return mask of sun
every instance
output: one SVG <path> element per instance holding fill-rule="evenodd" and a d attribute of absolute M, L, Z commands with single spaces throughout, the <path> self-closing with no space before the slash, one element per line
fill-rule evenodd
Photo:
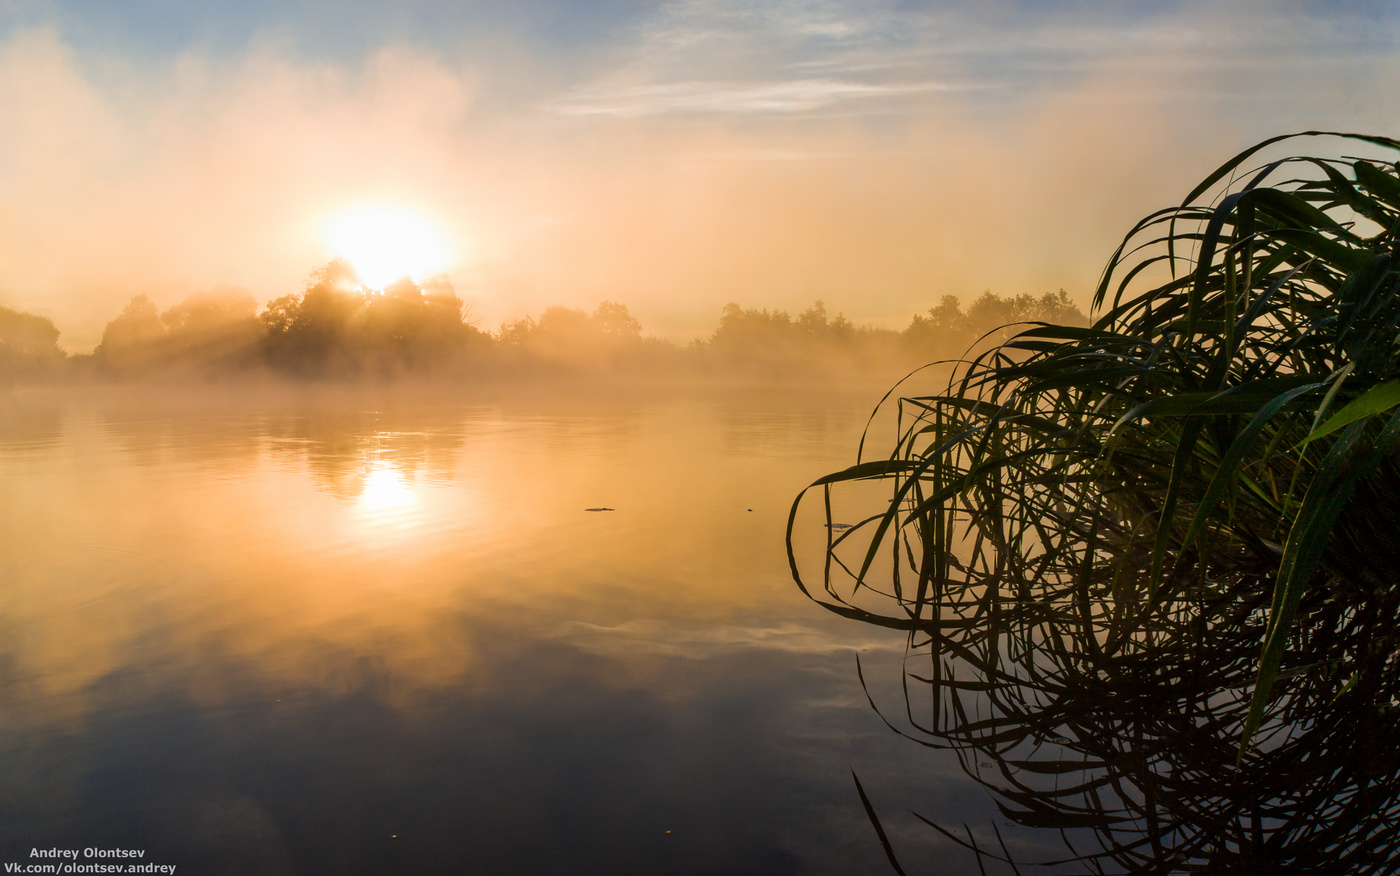
<path fill-rule="evenodd" d="M 353 266 L 364 284 L 370 288 L 379 289 L 406 276 L 419 280 L 432 274 L 445 271 L 450 267 L 451 249 L 447 237 L 439 225 L 419 212 L 400 206 L 365 204 L 348 209 L 336 215 L 324 225 L 323 238 L 334 256 L 343 258 Z"/>

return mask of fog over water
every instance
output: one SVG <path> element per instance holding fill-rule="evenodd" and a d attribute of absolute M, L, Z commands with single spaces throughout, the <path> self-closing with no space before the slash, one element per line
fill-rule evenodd
<path fill-rule="evenodd" d="M 865 419 L 868 396 L 765 393 L 438 399 L 390 390 L 360 393 L 320 389 L 263 398 L 105 391 L 13 392 L 4 399 L 0 444 L 3 683 L 0 734 L 0 834 L 6 860 L 21 860 L 33 846 L 124 846 L 198 873 L 440 872 L 465 866 L 495 872 L 855 872 L 882 865 L 883 856 L 849 779 L 852 767 L 893 811 L 890 827 L 912 859 L 937 847 L 937 836 L 897 813 L 905 808 L 986 826 L 996 810 L 957 768 L 888 733 L 869 707 L 853 671 L 856 651 L 874 666 L 897 664 L 903 639 L 845 625 L 799 596 L 781 550 L 788 503 L 812 473 L 847 461 Z M 896 704 L 895 672 L 871 686 Z"/>

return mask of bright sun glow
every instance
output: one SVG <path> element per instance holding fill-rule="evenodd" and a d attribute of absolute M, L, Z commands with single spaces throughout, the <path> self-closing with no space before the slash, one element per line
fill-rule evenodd
<path fill-rule="evenodd" d="M 417 504 L 417 497 L 405 481 L 401 473 L 389 464 L 376 462 L 366 475 L 364 486 L 359 498 L 359 505 L 371 518 L 386 520 L 403 516 Z"/>
<path fill-rule="evenodd" d="M 326 225 L 323 235 L 333 254 L 347 260 L 368 287 L 379 289 L 405 276 L 418 280 L 450 268 L 451 248 L 441 228 L 420 213 L 404 208 L 379 205 L 365 205 L 348 210 L 336 216 Z"/>

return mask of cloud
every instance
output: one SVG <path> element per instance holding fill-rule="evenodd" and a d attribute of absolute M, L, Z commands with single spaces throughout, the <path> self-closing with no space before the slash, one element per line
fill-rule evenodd
<path fill-rule="evenodd" d="M 487 328 L 553 304 L 590 307 L 605 299 L 624 301 L 649 331 L 684 338 L 712 330 L 725 301 L 800 311 L 821 297 L 832 311 L 897 327 L 944 294 L 1042 292 L 1063 286 L 1084 302 L 1108 253 L 1133 220 L 1175 199 L 1228 155 L 1264 136 L 1319 126 L 1396 134 L 1400 93 L 1375 86 L 1398 76 L 1394 14 L 1308 13 L 1309 6 L 982 3 L 928 7 L 837 2 L 721 2 L 660 4 L 558 62 L 527 44 L 501 43 L 489 53 L 457 54 L 436 44 L 389 42 L 350 60 L 302 54 L 298 35 L 274 27 L 239 51 L 189 49 L 163 58 L 75 48 L 59 29 L 14 30 L 0 44 L 0 303 L 52 317 L 69 349 L 90 348 L 129 297 L 145 292 L 163 307 L 221 283 L 249 288 L 261 302 L 299 290 L 309 270 L 329 257 L 318 231 L 334 212 L 367 201 L 403 204 L 435 218 L 459 245 L 452 279 Z"/>
<path fill-rule="evenodd" d="M 828 79 L 803 79 L 788 81 L 753 83 L 695 81 L 626 86 L 609 89 L 605 87 L 581 88 L 570 92 L 548 106 L 560 114 L 577 116 L 600 115 L 628 117 L 674 113 L 719 113 L 788 114 L 823 109 L 836 105 L 903 97 L 936 91 L 958 90 L 958 86 L 935 82 L 899 84 L 878 84 Z"/>
<path fill-rule="evenodd" d="M 923 15 L 895 14 L 871 4 L 859 7 L 837 3 L 778 3 L 758 5 L 680 2 L 667 4 L 633 30 L 601 75 L 544 104 L 546 110 L 569 116 L 631 117 L 687 114 L 798 115 L 837 108 L 845 112 L 890 112 L 932 93 L 963 90 L 978 84 L 944 81 L 925 63 L 913 63 L 919 31 L 926 29 Z"/>
<path fill-rule="evenodd" d="M 804 113 L 842 103 L 877 100 L 885 112 L 905 97 L 904 110 L 918 113 L 928 92 L 974 92 L 973 100 L 1004 100 L 1007 96 L 1074 90 L 1108 66 L 1126 61 L 1139 74 L 1153 72 L 1165 78 L 1190 73 L 1197 81 L 1283 67 L 1293 74 L 1395 54 L 1400 18 L 1396 13 L 1288 4 L 1261 7 L 1253 3 L 1083 4 L 948 3 L 914 9 L 902 4 L 836 1 L 753 4 L 685 0 L 662 5 L 613 52 L 611 67 L 549 106 L 564 114 L 633 116 L 669 113 Z"/>

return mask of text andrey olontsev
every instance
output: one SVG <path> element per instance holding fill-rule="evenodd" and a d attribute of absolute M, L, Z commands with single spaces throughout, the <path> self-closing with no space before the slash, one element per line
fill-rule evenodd
<path fill-rule="evenodd" d="M 99 849 L 90 847 L 80 851 L 76 849 L 45 849 L 31 848 L 30 858 L 68 858 L 76 860 L 81 856 L 85 858 L 143 858 L 146 850 L 108 849 Z"/>
<path fill-rule="evenodd" d="M 52 848 L 48 849 L 32 848 L 29 857 L 33 859 L 65 859 L 75 862 L 80 858 L 91 859 L 144 859 L 145 850 L 114 849 L 101 849 L 89 847 L 81 850 Z M 82 864 L 70 863 L 59 866 L 54 872 L 79 873 L 131 873 L 148 872 L 174 874 L 176 865 L 150 864 Z M 37 872 L 35 865 L 18 865 L 7 862 L 4 872 Z"/>

